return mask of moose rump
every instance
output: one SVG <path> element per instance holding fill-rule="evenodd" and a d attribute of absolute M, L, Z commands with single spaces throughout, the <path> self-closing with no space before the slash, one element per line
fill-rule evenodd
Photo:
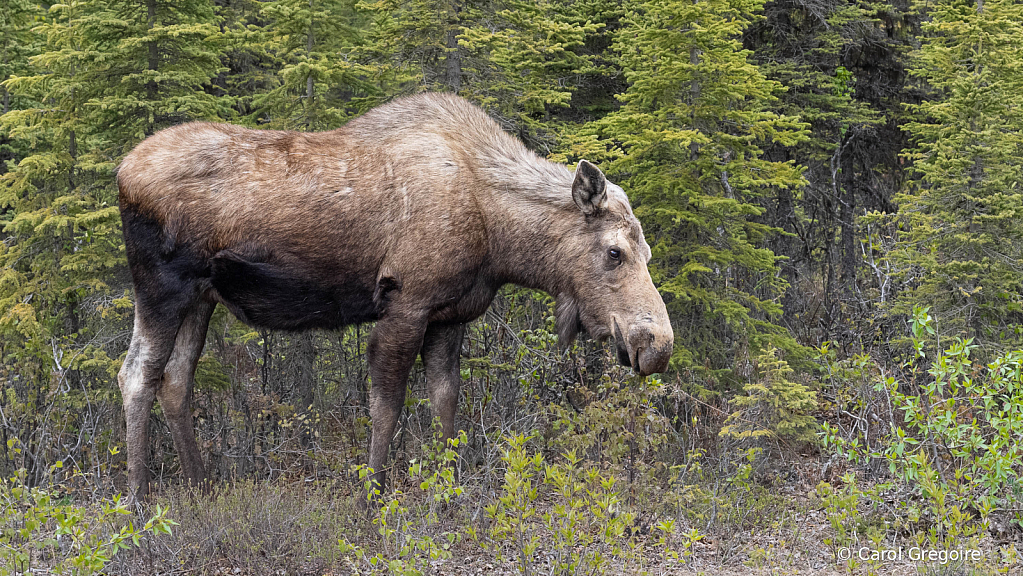
<path fill-rule="evenodd" d="M 163 130 L 135 147 L 118 169 L 119 198 L 127 253 L 137 299 L 133 338 L 118 378 L 126 413 L 129 490 L 139 498 L 149 489 L 147 420 L 155 399 L 160 399 L 186 479 L 199 484 L 205 476 L 191 421 L 190 397 L 193 378 L 213 309 L 219 302 L 248 325 L 277 330 L 331 329 L 375 320 L 369 344 L 372 432 L 369 461 L 381 483 L 390 440 L 403 403 L 407 376 L 416 356 L 423 356 L 431 404 L 447 437 L 453 434 L 459 382 L 458 357 L 465 323 L 483 314 L 500 285 L 511 282 L 548 291 L 559 300 L 559 329 L 568 340 L 581 328 L 599 339 L 615 336 L 621 358 L 643 374 L 665 369 L 673 338 L 666 312 L 645 268 L 650 252 L 623 193 L 585 160 L 574 173 L 539 158 L 498 128 L 482 111 L 457 97 L 427 94 L 400 100 L 376 109 L 336 131 L 311 134 L 247 129 L 226 124 L 192 123 Z"/>

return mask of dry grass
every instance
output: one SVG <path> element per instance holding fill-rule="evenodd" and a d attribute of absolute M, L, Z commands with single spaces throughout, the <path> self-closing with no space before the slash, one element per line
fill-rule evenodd
<path fill-rule="evenodd" d="M 362 510 L 355 495 L 357 482 L 247 481 L 219 487 L 213 495 L 203 496 L 177 489 L 164 491 L 155 501 L 171 507 L 171 515 L 179 524 L 172 535 L 149 539 L 141 548 L 122 553 L 108 569 L 109 574 L 171 574 L 265 576 L 368 574 L 375 570 L 367 558 L 373 555 L 414 562 L 404 564 L 406 572 L 455 576 L 522 574 L 515 543 L 490 539 L 491 521 L 484 508 L 498 497 L 476 484 L 447 504 L 439 504 L 405 477 L 388 496 L 406 511 L 390 518 L 395 533 L 389 538 L 382 537 L 372 515 Z M 968 572 L 940 566 L 925 567 L 909 560 L 860 566 L 852 570 L 836 562 L 827 540 L 835 536 L 812 486 L 798 481 L 749 492 L 735 504 L 749 507 L 756 519 L 746 514 L 731 516 L 733 523 L 718 523 L 705 533 L 706 519 L 697 509 L 684 511 L 666 546 L 679 552 L 686 544 L 684 533 L 695 527 L 706 537 L 692 546 L 690 556 L 680 563 L 666 558 L 650 524 L 671 514 L 665 509 L 639 510 L 633 537 L 601 538 L 576 552 L 599 551 L 608 563 L 595 571 L 569 572 L 581 574 L 704 574 L 710 576 L 749 574 L 874 574 L 899 576 L 923 573 L 963 576 L 997 573 L 998 545 L 988 538 L 983 544 L 985 563 Z M 534 527 L 540 543 L 529 560 L 531 574 L 562 574 L 555 563 L 560 551 L 554 533 Z M 447 556 L 432 558 L 417 545 L 428 539 L 444 543 L 446 534 L 457 534 Z M 555 511 L 556 498 L 549 493 L 535 502 L 538 517 Z M 341 539 L 367 554 L 363 559 L 339 546 Z M 1021 568 L 1018 562 L 1001 564 L 1004 574 Z M 378 573 L 389 574 L 387 566 L 379 563 Z"/>
<path fill-rule="evenodd" d="M 366 530 L 367 523 L 350 494 L 339 493 L 329 486 L 300 482 L 257 482 L 246 480 L 217 488 L 213 494 L 205 495 L 182 489 L 169 490 L 157 498 L 157 503 L 171 507 L 173 519 L 179 524 L 172 535 L 151 540 L 137 550 L 120 555 L 111 573 L 134 574 L 151 573 L 278 575 L 323 574 L 338 566 L 340 559 L 339 540 L 354 530 Z"/>

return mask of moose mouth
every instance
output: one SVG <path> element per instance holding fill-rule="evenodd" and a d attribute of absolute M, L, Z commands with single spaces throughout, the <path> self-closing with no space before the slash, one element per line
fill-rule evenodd
<path fill-rule="evenodd" d="M 623 336 L 616 318 L 613 319 L 615 345 L 619 363 L 624 366 L 628 366 L 638 371 L 638 367 L 637 363 L 634 363 L 630 355 L 625 338 Z"/>

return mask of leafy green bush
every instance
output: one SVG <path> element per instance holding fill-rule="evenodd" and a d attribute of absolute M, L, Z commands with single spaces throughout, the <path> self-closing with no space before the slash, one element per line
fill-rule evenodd
<path fill-rule="evenodd" d="M 650 554 L 657 554 L 665 565 L 681 563 L 691 554 L 691 545 L 702 538 L 695 529 L 677 536 L 674 521 L 669 519 L 657 522 L 650 527 L 655 537 L 649 543 L 639 536 L 636 513 L 629 510 L 624 490 L 613 472 L 585 466 L 573 450 L 568 450 L 558 462 L 546 464 L 541 453 L 530 448 L 530 436 L 514 435 L 506 439 L 507 447 L 502 458 L 506 465 L 505 480 L 497 500 L 485 509 L 492 522 L 483 544 L 499 561 L 511 556 L 520 572 L 526 576 L 543 572 L 558 574 L 605 574 L 612 565 L 633 565 L 641 570 Z"/>
<path fill-rule="evenodd" d="M 370 478 L 374 470 L 364 465 L 357 466 L 359 477 L 363 480 L 370 508 L 376 511 L 372 521 L 380 537 L 378 551 L 374 553 L 343 536 L 339 542 L 340 551 L 349 567 L 357 573 L 422 576 L 432 561 L 451 559 L 451 547 L 463 537 L 461 532 L 443 531 L 438 535 L 434 533 L 439 522 L 438 511 L 463 493 L 456 481 L 454 468 L 457 458 L 456 448 L 468 442 L 464 431 L 444 444 L 437 435 L 423 447 L 423 458 L 410 461 L 409 477 L 426 494 L 424 498 L 395 489 L 385 495 Z"/>
<path fill-rule="evenodd" d="M 912 322 L 913 358 L 904 365 L 904 378 L 889 377 L 878 380 L 874 390 L 890 398 L 894 417 L 889 432 L 878 441 L 868 443 L 863 437 L 844 438 L 835 426 L 824 424 L 823 441 L 840 455 L 860 464 L 883 462 L 891 474 L 906 485 L 914 495 L 899 502 L 906 523 L 922 525 L 916 536 L 930 545 L 947 548 L 968 542 L 993 514 L 1011 515 L 1011 521 L 1020 526 L 1023 519 L 1016 504 L 1023 498 L 1023 449 L 1018 441 L 1023 435 L 1023 351 L 1007 352 L 985 365 L 975 364 L 970 355 L 976 348 L 971 339 L 954 341 L 945 349 L 938 347 L 937 334 L 927 308 L 916 307 Z"/>
<path fill-rule="evenodd" d="M 567 403 L 549 404 L 546 408 L 552 421 L 549 443 L 559 452 L 578 454 L 580 458 L 589 459 L 593 466 L 608 466 L 626 473 L 630 503 L 645 499 L 645 492 L 655 492 L 659 482 L 657 475 L 664 472 L 662 451 L 669 446 L 669 439 L 673 431 L 667 418 L 657 405 L 667 394 L 665 383 L 656 376 L 645 378 L 625 377 L 619 372 L 603 373 L 590 387 L 577 386 L 573 391 L 576 399 Z"/>
<path fill-rule="evenodd" d="M 854 548 L 869 541 L 872 551 L 883 548 L 884 532 L 866 520 L 860 509 L 860 501 L 876 500 L 883 485 L 866 490 L 858 484 L 855 474 L 847 473 L 841 479 L 841 485 L 833 486 L 827 482 L 822 482 L 817 486 L 816 495 L 824 509 L 833 532 L 822 540 L 831 550 L 833 558 L 840 559 L 839 548 Z M 844 559 L 845 568 L 853 574 L 860 566 L 862 558 L 857 554 Z M 880 562 L 871 558 L 863 560 L 867 565 L 869 575 L 877 574 Z"/>
<path fill-rule="evenodd" d="M 59 490 L 46 490 L 36 487 L 27 487 L 24 483 L 24 470 L 17 476 L 0 481 L 0 576 L 37 573 L 42 570 L 57 574 L 88 575 L 100 573 L 118 552 L 140 544 L 146 534 L 169 534 L 175 522 L 167 517 L 167 509 L 157 505 L 153 516 L 139 529 L 131 519 L 132 512 L 120 496 L 88 506 L 77 506 L 71 503 L 70 498 L 59 496 Z"/>

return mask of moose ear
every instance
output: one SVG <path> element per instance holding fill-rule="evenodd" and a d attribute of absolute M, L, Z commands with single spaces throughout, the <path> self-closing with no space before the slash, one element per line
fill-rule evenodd
<path fill-rule="evenodd" d="M 577 166 L 572 187 L 572 195 L 576 204 L 584 214 L 591 215 L 605 208 L 607 204 L 606 179 L 604 175 L 597 167 L 585 160 L 580 160 Z"/>

